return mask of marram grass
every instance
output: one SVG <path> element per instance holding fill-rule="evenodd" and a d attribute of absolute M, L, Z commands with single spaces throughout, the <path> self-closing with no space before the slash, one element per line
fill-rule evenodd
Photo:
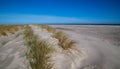
<path fill-rule="evenodd" d="M 58 44 L 65 50 L 72 48 L 76 42 L 72 40 L 69 39 L 63 32 L 59 31 L 60 32 L 56 32 L 54 37 L 58 39 L 60 43 Z"/>
<path fill-rule="evenodd" d="M 54 37 L 59 40 L 60 43 L 58 44 L 65 50 L 67 50 L 72 48 L 76 42 L 68 38 L 66 34 L 60 31 L 58 31 L 55 29 L 46 25 L 36 25 L 38 26 L 42 28 L 42 29 L 46 29 L 49 33 L 53 33 L 53 37 Z"/>
<path fill-rule="evenodd" d="M 48 62 L 50 57 L 49 53 L 53 51 L 52 50 L 48 44 L 46 42 L 39 39 L 38 39 L 37 35 L 34 35 L 33 30 L 32 31 L 31 27 L 28 26 L 25 28 L 24 35 L 25 33 L 25 37 L 24 37 L 27 43 L 27 44 L 29 47 L 30 48 L 28 52 L 27 53 L 27 57 L 30 63 L 31 68 L 34 69 L 52 69 L 53 64 L 51 64 Z"/>
<path fill-rule="evenodd" d="M 56 29 L 53 28 L 46 25 L 41 25 L 37 24 L 36 26 L 38 26 L 43 29 L 45 29 L 49 32 L 52 33 L 56 33 Z"/>
<path fill-rule="evenodd" d="M 9 41 L 2 41 L 1 44 L 4 45 Z"/>
<path fill-rule="evenodd" d="M 6 36 L 8 32 L 9 33 L 12 33 L 13 34 L 17 31 L 23 28 L 23 25 L 0 25 L 0 36 Z"/>

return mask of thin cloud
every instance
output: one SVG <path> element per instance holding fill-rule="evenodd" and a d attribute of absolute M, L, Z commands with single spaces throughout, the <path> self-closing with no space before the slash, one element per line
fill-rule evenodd
<path fill-rule="evenodd" d="M 82 19 L 69 17 L 65 17 L 55 16 L 41 15 L 31 15 L 27 14 L 29 15 L 24 14 L 26 15 L 22 14 L 1 14 L 0 17 L 0 23 L 91 23 L 92 21 Z"/>

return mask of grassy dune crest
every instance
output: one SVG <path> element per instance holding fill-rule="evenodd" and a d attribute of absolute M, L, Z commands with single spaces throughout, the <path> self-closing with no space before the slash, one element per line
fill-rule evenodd
<path fill-rule="evenodd" d="M 72 40 L 69 39 L 66 34 L 60 31 L 58 31 L 55 29 L 46 25 L 36 25 L 41 27 L 39 28 L 45 29 L 49 32 L 53 34 L 53 38 L 54 37 L 59 40 L 60 43 L 58 44 L 65 50 L 67 50 L 72 48 L 76 42 Z"/>
<path fill-rule="evenodd" d="M 52 33 L 56 33 L 56 29 L 53 28 L 46 25 L 41 25 L 37 24 L 36 26 L 38 26 L 43 29 L 45 29 L 49 32 Z"/>
<path fill-rule="evenodd" d="M 13 34 L 17 31 L 23 28 L 23 25 L 0 25 L 0 36 L 6 36 L 8 32 L 9 33 L 12 33 Z"/>
<path fill-rule="evenodd" d="M 52 69 L 52 67 L 53 65 L 48 62 L 50 57 L 49 53 L 53 51 L 52 50 L 49 46 L 45 41 L 40 41 L 42 40 L 38 39 L 37 35 L 34 35 L 33 30 L 30 28 L 32 27 L 26 26 L 24 33 L 26 35 L 24 37 L 27 43 L 27 44 L 29 47 L 30 48 L 28 52 L 27 53 L 27 57 L 30 63 L 31 68 L 34 69 Z"/>

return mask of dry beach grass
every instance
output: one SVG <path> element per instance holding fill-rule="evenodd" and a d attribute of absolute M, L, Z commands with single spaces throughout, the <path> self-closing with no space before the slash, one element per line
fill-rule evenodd
<path fill-rule="evenodd" d="M 119 39 L 120 27 L 110 26 L 81 26 L 67 25 L 59 26 L 61 25 L 55 26 L 57 25 L 53 26 L 49 25 L 50 26 L 44 25 L 16 25 L 1 25 L 0 28 L 0 38 L 0 69 L 26 69 L 28 68 L 25 68 L 27 64 L 24 64 L 25 61 L 28 60 L 28 66 L 29 65 L 28 69 L 120 69 L 119 68 L 120 61 L 119 63 L 120 58 L 119 55 L 120 48 Z M 8 36 L 3 36 L 6 35 Z M 19 30 L 18 28 L 19 26 Z M 25 54 L 26 52 L 26 56 Z M 27 60 L 26 58 L 27 56 Z"/>
<path fill-rule="evenodd" d="M 31 28 L 32 27 L 27 26 L 25 29 L 24 34 L 26 35 L 24 37 L 27 43 L 27 44 L 29 47 L 30 48 L 27 54 L 27 57 L 30 63 L 31 68 L 34 69 L 51 69 L 52 68 L 52 64 L 48 63 L 49 57 L 50 57 L 49 54 L 52 50 L 53 49 L 49 48 L 48 44 L 44 41 L 42 41 L 39 39 L 38 38 L 36 34 L 35 36 Z"/>
<path fill-rule="evenodd" d="M 68 38 L 66 34 L 61 31 L 57 31 L 56 29 L 46 25 L 36 25 L 39 26 L 43 29 L 45 29 L 49 32 L 53 34 L 53 38 L 54 37 L 59 40 L 60 43 L 58 44 L 65 50 L 67 50 L 73 47 L 76 42 Z"/>
<path fill-rule="evenodd" d="M 48 42 L 47 42 L 43 40 L 42 41 L 40 37 L 38 37 L 39 33 L 38 35 L 34 34 L 34 32 L 32 28 L 30 27 L 32 26 L 26 25 L 0 25 L 0 36 L 5 36 L 9 35 L 10 32 L 12 36 L 12 34 L 13 34 L 20 30 L 22 30 L 24 31 L 16 34 L 15 34 L 15 38 L 17 38 L 21 35 L 24 36 L 25 46 L 28 46 L 27 49 L 28 47 L 28 50 L 26 54 L 26 56 L 29 62 L 30 66 L 31 69 L 52 69 L 53 65 L 54 64 L 49 62 L 49 58 L 51 57 L 50 53 L 52 53 L 54 51 Z M 74 46 L 75 42 L 69 39 L 66 34 L 53 28 L 46 25 L 33 25 L 41 28 L 37 29 L 40 30 L 42 29 L 43 31 L 45 30 L 49 32 L 47 33 L 51 33 L 54 34 L 50 37 L 58 39 L 59 43 L 58 44 L 59 47 L 60 45 L 61 49 L 66 50 L 68 50 Z M 3 41 L 0 43 L 4 46 L 7 42 L 8 43 L 7 41 Z M 43 35 L 42 37 L 44 37 Z"/>
<path fill-rule="evenodd" d="M 39 36 L 35 35 L 33 31 L 30 26 L 26 26 L 25 29 L 24 33 L 25 35 L 24 37 L 27 43 L 27 44 L 30 48 L 28 52 L 27 53 L 27 57 L 30 63 L 31 68 L 34 69 L 52 69 L 53 64 L 49 63 L 49 61 L 50 55 L 49 55 L 53 50 L 46 41 L 44 41 L 37 37 Z M 69 39 L 68 40 L 67 34 L 66 36 L 63 32 L 55 30 L 55 29 L 45 25 L 36 25 L 38 26 L 42 29 L 46 29 L 48 32 L 53 34 L 53 38 L 54 37 L 59 40 L 59 44 L 57 45 L 62 46 L 60 47 L 64 50 L 69 50 L 69 48 L 72 48 L 74 46 L 75 42 Z"/>
<path fill-rule="evenodd" d="M 0 25 L 0 36 L 6 36 L 8 32 L 9 33 L 12 33 L 13 34 L 17 31 L 23 28 L 23 25 Z"/>

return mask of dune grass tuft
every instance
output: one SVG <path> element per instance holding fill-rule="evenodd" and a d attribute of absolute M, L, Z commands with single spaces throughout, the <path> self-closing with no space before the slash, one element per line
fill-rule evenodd
<path fill-rule="evenodd" d="M 13 34 L 17 31 L 23 28 L 23 25 L 0 25 L 0 36 L 6 36 L 8 32 L 9 33 L 12 33 Z"/>
<path fill-rule="evenodd" d="M 38 39 L 37 35 L 34 35 L 33 30 L 30 28 L 32 27 L 26 26 L 24 33 L 26 35 L 24 37 L 27 43 L 27 44 L 29 47 L 30 48 L 28 52 L 27 53 L 27 57 L 30 63 L 31 68 L 34 69 L 52 69 L 53 64 L 51 64 L 48 62 L 50 57 L 49 53 L 53 51 L 52 50 L 48 44 L 46 42 L 39 39 Z"/>
<path fill-rule="evenodd" d="M 56 31 L 57 30 L 53 28 L 46 25 L 40 25 L 38 24 L 36 25 L 43 29 L 45 29 L 49 32 L 51 33 L 55 33 Z"/>
<path fill-rule="evenodd" d="M 48 32 L 53 33 L 53 37 L 54 37 L 59 40 L 60 43 L 58 44 L 65 50 L 67 50 L 73 47 L 76 42 L 72 40 L 69 39 L 66 34 L 60 31 L 58 31 L 55 29 L 46 25 L 36 25 L 39 26 L 43 29 L 46 29 Z"/>
<path fill-rule="evenodd" d="M 71 40 L 65 35 L 66 34 L 60 31 L 58 32 L 56 32 L 54 37 L 58 39 L 60 43 L 59 45 L 65 50 L 72 48 L 76 42 L 72 40 Z"/>
<path fill-rule="evenodd" d="M 22 32 L 18 33 L 17 32 L 16 37 L 18 37 L 23 34 L 22 33 Z"/>
<path fill-rule="evenodd" d="M 2 41 L 1 44 L 4 45 L 9 41 Z"/>

